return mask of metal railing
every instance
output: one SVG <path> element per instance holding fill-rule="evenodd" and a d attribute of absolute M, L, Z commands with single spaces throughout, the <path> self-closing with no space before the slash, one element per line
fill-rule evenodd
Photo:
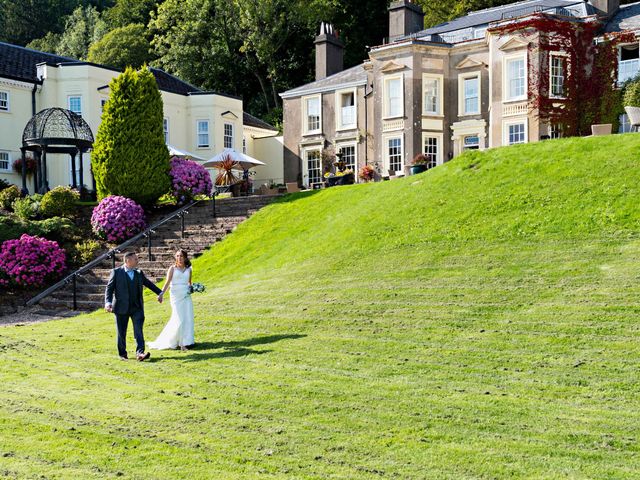
<path fill-rule="evenodd" d="M 147 241 L 148 260 L 152 260 L 152 244 L 151 240 L 157 229 L 172 220 L 180 217 L 181 225 L 181 238 L 184 238 L 185 230 L 185 216 L 190 208 L 201 202 L 201 200 L 196 200 L 182 207 L 148 227 L 144 230 L 135 236 L 96 258 L 70 274 L 52 286 L 30 299 L 24 305 L 31 306 L 63 287 L 70 284 L 72 285 L 72 292 L 73 310 L 77 310 L 77 284 L 78 278 L 89 271 L 102 263 L 106 260 L 112 260 L 112 268 L 115 268 L 116 262 L 116 255 L 122 252 L 145 237 Z M 216 194 L 215 189 L 210 198 L 212 202 L 212 215 L 215 220 L 216 217 L 216 203 L 215 198 Z"/>

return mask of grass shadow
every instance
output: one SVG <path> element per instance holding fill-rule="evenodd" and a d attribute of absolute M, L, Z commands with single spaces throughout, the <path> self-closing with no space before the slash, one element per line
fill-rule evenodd
<path fill-rule="evenodd" d="M 246 339 L 247 340 L 222 342 L 205 342 L 197 343 L 186 352 L 181 352 L 177 355 L 160 357 L 153 357 L 149 360 L 152 362 L 168 360 L 183 360 L 189 362 L 228 358 L 238 358 L 250 355 L 260 355 L 271 352 L 273 350 L 256 350 L 248 347 L 273 343 L 283 340 L 304 338 L 307 335 L 297 334 L 287 334 L 283 335 L 271 335 Z M 222 351 L 210 352 L 213 350 L 219 350 L 223 349 Z"/>

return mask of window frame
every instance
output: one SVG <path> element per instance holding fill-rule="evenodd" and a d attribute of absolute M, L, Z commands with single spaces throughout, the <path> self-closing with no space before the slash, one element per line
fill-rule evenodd
<path fill-rule="evenodd" d="M 400 148 L 401 170 L 393 170 L 396 174 L 399 172 L 404 175 L 404 168 L 406 165 L 405 158 L 405 154 L 404 135 L 400 134 L 391 134 L 383 137 L 384 159 L 384 176 L 389 175 L 391 156 L 389 150 L 390 148 L 389 143 L 391 140 L 398 139 L 400 140 Z"/>
<path fill-rule="evenodd" d="M 210 139 L 211 141 L 210 132 L 211 131 L 210 124 L 210 119 L 196 119 L 196 145 L 198 149 L 211 149 L 211 144 Z M 200 135 L 205 133 L 200 131 L 200 126 L 201 122 L 206 122 L 207 126 L 207 132 L 206 130 L 207 140 L 207 144 L 200 144 Z"/>
<path fill-rule="evenodd" d="M 401 73 L 400 74 L 390 75 L 385 75 L 383 79 L 383 120 L 393 119 L 404 118 L 405 112 L 404 76 L 405 74 Z M 390 98 L 388 86 L 390 82 L 396 80 L 400 80 L 400 113 L 391 115 L 391 109 Z"/>
<path fill-rule="evenodd" d="M 616 81 L 618 85 L 622 85 L 622 84 L 638 75 L 640 72 L 640 41 L 635 41 L 637 42 L 632 42 L 621 44 L 617 46 L 618 70 L 618 77 Z M 635 60 L 638 62 L 639 68 L 634 75 L 624 80 L 620 80 L 620 65 L 622 61 L 622 51 L 623 47 L 632 45 L 638 46 L 638 59 Z M 626 62 L 632 61 L 634 60 L 626 60 Z"/>
<path fill-rule="evenodd" d="M 426 140 L 429 138 L 435 138 L 437 141 L 437 145 L 436 158 L 434 167 L 444 164 L 443 157 L 443 149 L 444 135 L 441 133 L 422 131 L 422 137 L 421 150 L 424 155 L 427 156 L 426 149 Z"/>
<path fill-rule="evenodd" d="M 4 93 L 5 95 L 6 93 L 6 108 L 0 108 L 0 112 L 8 113 L 11 111 L 10 100 L 10 91 L 6 90 L 0 90 L 0 94 Z"/>
<path fill-rule="evenodd" d="M 431 116 L 444 117 L 444 75 L 440 74 L 423 73 L 422 84 L 422 112 L 423 116 Z M 426 93 L 426 84 L 428 80 L 435 80 L 438 82 L 437 87 L 437 91 L 436 112 L 427 110 Z"/>
<path fill-rule="evenodd" d="M 235 144 L 235 128 L 233 123 L 229 122 L 224 122 L 223 125 L 223 148 L 228 148 L 233 149 Z M 230 127 L 231 131 L 231 135 L 229 137 L 227 134 L 227 130 L 226 132 L 227 127 Z M 227 139 L 229 138 L 231 139 L 230 144 L 231 142 L 231 147 L 227 147 Z"/>
<path fill-rule="evenodd" d="M 302 107 L 303 117 L 303 135 L 314 135 L 322 133 L 323 119 L 322 98 L 322 94 L 316 94 L 302 97 L 302 101 L 303 103 Z M 309 130 L 308 100 L 317 99 L 319 106 L 319 124 L 318 129 L 313 130 Z"/>
<path fill-rule="evenodd" d="M 526 118 L 511 119 L 503 122 L 503 145 L 506 146 L 522 144 L 530 143 L 529 142 L 528 119 Z M 510 143 L 509 138 L 509 126 L 520 125 L 520 124 L 524 125 L 524 138 L 523 142 L 514 143 Z"/>
<path fill-rule="evenodd" d="M 83 115 L 83 104 L 82 95 L 74 94 L 71 94 L 67 95 L 67 109 L 81 116 Z M 79 113 L 74 111 L 71 107 L 71 100 L 76 98 L 79 99 L 80 105 L 80 111 Z"/>
<path fill-rule="evenodd" d="M 464 73 L 458 76 L 458 85 L 459 91 L 458 100 L 459 98 L 458 109 L 459 117 L 481 115 L 482 109 L 482 75 L 480 70 Z M 478 111 L 474 112 L 467 112 L 465 108 L 466 100 L 464 87 L 465 81 L 472 78 L 477 78 L 478 84 Z"/>
<path fill-rule="evenodd" d="M 527 54 L 523 52 L 510 55 L 503 56 L 503 102 L 515 102 L 528 100 L 528 61 Z M 524 93 L 519 96 L 511 97 L 509 73 L 509 63 L 515 61 L 519 61 L 523 61 L 524 69 Z"/>
<path fill-rule="evenodd" d="M 357 88 L 350 88 L 346 89 L 339 90 L 335 92 L 335 107 L 336 131 L 352 130 L 357 128 L 358 122 Z M 353 106 L 354 110 L 354 123 L 345 125 L 342 122 L 342 96 L 346 94 L 353 94 L 354 104 Z"/>
<path fill-rule="evenodd" d="M 168 117 L 163 117 L 163 132 L 165 140 L 165 144 L 169 144 L 170 142 L 170 137 L 169 139 L 170 133 L 170 122 Z"/>
<path fill-rule="evenodd" d="M 569 74 L 569 55 L 564 52 L 552 52 L 549 56 L 549 98 L 556 99 L 566 99 L 567 97 L 566 86 L 567 78 Z M 564 92 L 561 96 L 553 93 L 553 62 L 554 58 L 559 58 L 563 59 L 564 63 L 563 80 L 563 88 Z"/>
<path fill-rule="evenodd" d="M 356 178 L 356 183 L 358 180 L 357 176 L 358 170 L 358 146 L 356 141 L 344 141 L 336 144 L 336 150 L 340 151 L 344 148 L 354 147 L 354 166 L 353 170 Z"/>
<path fill-rule="evenodd" d="M 303 182 L 307 187 L 312 188 L 312 183 L 309 181 L 308 154 L 312 152 L 316 151 L 318 152 L 319 172 L 319 182 L 314 182 L 314 184 L 321 183 L 325 180 L 323 178 L 322 165 L 322 148 L 320 145 L 316 145 L 303 148 L 301 153 L 302 153 L 302 167 Z"/>
<path fill-rule="evenodd" d="M 7 156 L 7 167 L 6 169 L 0 168 L 0 172 L 11 172 L 12 170 L 12 158 L 11 151 L 7 150 L 0 150 L 0 154 L 6 154 Z"/>

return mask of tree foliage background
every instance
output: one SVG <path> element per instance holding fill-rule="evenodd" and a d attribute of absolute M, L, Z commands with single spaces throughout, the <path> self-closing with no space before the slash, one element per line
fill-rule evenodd
<path fill-rule="evenodd" d="M 321 21 L 332 22 L 346 44 L 345 68 L 356 65 L 367 57 L 367 48 L 381 43 L 388 34 L 387 15 L 388 0 L 89 0 L 0 0 L 0 41 L 21 45 L 84 60 L 91 60 L 120 68 L 128 65 L 138 67 L 145 63 L 159 67 L 197 86 L 243 97 L 246 110 L 276 125 L 280 125 L 281 103 L 278 93 L 313 80 L 314 76 L 314 54 L 313 41 Z M 512 3 L 514 0 L 415 0 L 425 10 L 425 27 L 433 26 L 474 10 Z"/>

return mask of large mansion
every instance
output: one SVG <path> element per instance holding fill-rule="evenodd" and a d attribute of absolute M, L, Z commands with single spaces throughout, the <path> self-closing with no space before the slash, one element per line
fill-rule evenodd
<path fill-rule="evenodd" d="M 425 153 L 430 166 L 437 166 L 468 149 L 483 149 L 563 136 L 563 127 L 550 112 L 570 100 L 569 75 L 579 67 L 571 45 L 562 45 L 552 33 L 537 25 L 553 21 L 554 29 L 571 28 L 579 35 L 596 32 L 586 40 L 585 50 L 617 32 L 631 32 L 631 39 L 618 46 L 616 64 L 620 82 L 634 76 L 640 71 L 639 44 L 634 32 L 640 29 L 640 3 L 621 6 L 614 0 L 530 0 L 474 12 L 424 31 L 422 9 L 409 0 L 393 1 L 389 8 L 389 36 L 383 44 L 370 49 L 368 59 L 361 64 L 343 71 L 343 43 L 331 25 L 323 24 L 316 40 L 316 81 L 280 94 L 284 102 L 284 172 L 286 181 L 297 181 L 310 187 L 323 182 L 323 150 L 331 148 L 354 169 L 370 164 L 376 167 L 381 176 L 404 174 L 416 154 Z M 540 97 L 549 105 L 550 111 L 542 111 Z M 545 78 L 534 84 L 532 71 Z M 527 20 L 537 18 L 538 24 Z"/>
<path fill-rule="evenodd" d="M 81 115 L 95 135 L 101 120 L 102 108 L 109 97 L 109 82 L 121 72 L 108 67 L 54 55 L 0 42 L 0 178 L 21 186 L 21 175 L 13 169 L 13 162 L 21 156 L 23 130 L 31 117 L 41 110 L 52 107 L 62 107 Z M 282 181 L 282 142 L 277 129 L 243 111 L 243 99 L 217 92 L 204 91 L 159 69 L 151 68 L 161 92 L 164 108 L 164 133 L 166 143 L 181 151 L 190 152 L 206 160 L 227 148 L 243 151 L 267 164 L 258 171 L 259 181 L 273 180 Z M 72 171 L 70 155 L 50 154 L 47 171 L 49 187 L 79 184 L 79 161 L 75 162 L 76 172 Z M 83 155 L 84 184 L 91 190 L 93 182 L 90 169 L 91 153 Z M 33 194 L 33 187 L 29 181 L 28 188 Z"/>

